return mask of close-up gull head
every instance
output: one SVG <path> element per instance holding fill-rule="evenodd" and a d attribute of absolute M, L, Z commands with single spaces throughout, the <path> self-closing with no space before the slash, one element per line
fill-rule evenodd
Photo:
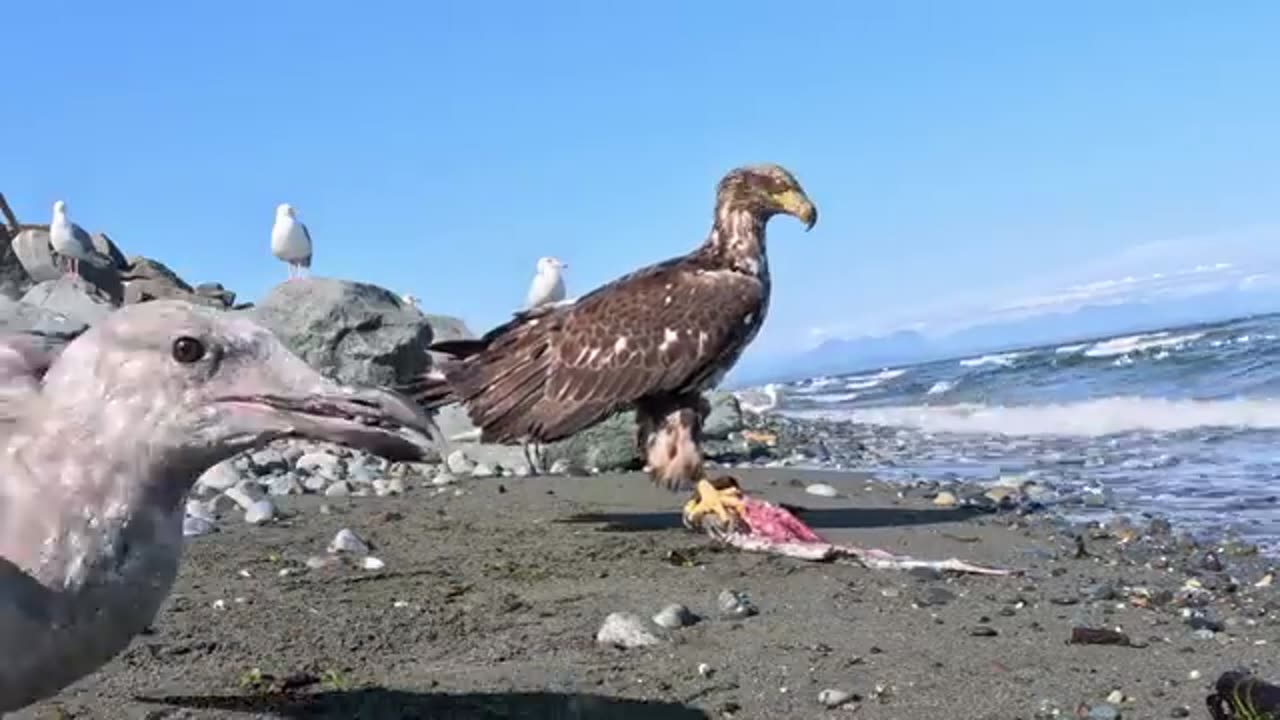
<path fill-rule="evenodd" d="M 410 404 L 385 391 L 344 387 L 322 376 L 281 344 L 273 334 L 250 320 L 182 302 L 156 301 L 120 309 L 69 345 L 45 376 L 42 394 L 47 421 L 72 426 L 84 442 L 111 443 L 103 452 L 133 447 L 181 478 L 241 451 L 284 436 L 304 436 L 357 446 L 397 459 L 414 459 L 421 448 L 395 429 L 424 433 L 423 418 Z"/>
<path fill-rule="evenodd" d="M 58 351 L 34 335 L 0 338 L 0 617 L 0 685 L 0 715 L 53 694 L 111 659 L 152 622 L 177 574 L 183 543 L 184 499 L 202 473 L 219 462 L 277 438 L 304 437 L 366 450 L 392 460 L 420 460 L 431 450 L 432 424 L 413 404 L 388 391 L 342 385 L 322 376 L 289 350 L 272 334 L 246 317 L 170 299 L 130 305 L 112 313 Z"/>

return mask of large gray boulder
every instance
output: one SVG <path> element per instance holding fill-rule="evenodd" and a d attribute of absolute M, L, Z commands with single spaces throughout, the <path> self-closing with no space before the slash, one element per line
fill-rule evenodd
<path fill-rule="evenodd" d="M 115 309 L 116 305 L 95 286 L 78 277 L 65 276 L 55 280 L 47 280 L 36 284 L 25 293 L 20 302 L 44 311 L 61 315 L 71 319 L 76 322 L 91 325 L 102 319 Z M 82 269 L 88 266 L 82 265 Z"/>
<path fill-rule="evenodd" d="M 6 297 L 0 297 L 0 333 L 6 334 L 32 332 L 57 338 L 68 339 L 76 337 L 88 327 L 87 323 L 57 312 L 47 307 L 42 307 L 10 299 Z"/>
<path fill-rule="evenodd" d="M 28 229 L 22 231 L 12 240 L 11 247 L 33 284 L 59 280 L 65 276 L 57 256 L 51 248 L 48 231 L 41 229 Z M 119 305 L 123 300 L 123 290 L 119 270 L 107 254 L 97 261 L 80 261 L 79 274 L 98 293 L 104 296 L 112 305 Z M 95 236 L 95 244 L 110 248 L 114 246 L 108 238 Z"/>
<path fill-rule="evenodd" d="M 374 285 L 327 278 L 300 278 L 279 283 L 249 312 L 257 321 L 274 332 L 289 348 L 321 372 L 344 382 L 387 386 L 408 381 L 428 369 L 431 364 L 425 349 L 432 339 L 432 327 L 426 316 L 388 290 Z"/>
<path fill-rule="evenodd" d="M 12 242 L 5 242 L 0 249 L 0 296 L 14 300 L 18 300 L 33 284 L 31 279 L 18 257 Z M 0 240 L 6 240 L 10 237 L 4 229 L 0 227 Z"/>
<path fill-rule="evenodd" d="M 546 445 L 542 451 L 548 467 L 557 460 L 565 459 L 572 467 L 607 472 L 634 469 L 644 466 L 644 458 L 636 443 L 637 431 L 634 410 L 620 412 L 568 438 Z M 468 436 L 475 437 L 475 427 L 459 405 L 442 408 L 435 419 L 445 437 L 453 439 L 453 446 L 462 448 L 474 459 L 510 466 L 523 462 L 523 451 L 517 446 L 499 446 L 460 441 Z M 703 431 L 704 440 L 712 441 L 723 440 L 744 428 L 743 417 L 736 398 L 730 392 L 714 391 L 706 394 L 711 410 L 704 422 Z"/>

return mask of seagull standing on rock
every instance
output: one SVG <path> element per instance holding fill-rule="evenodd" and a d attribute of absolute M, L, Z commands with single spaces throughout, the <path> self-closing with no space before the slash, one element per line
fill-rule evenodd
<path fill-rule="evenodd" d="M 289 264 L 289 279 L 304 276 L 311 266 L 312 258 L 312 242 L 306 225 L 297 219 L 295 209 L 287 203 L 282 203 L 277 208 L 271 236 L 271 248 L 274 256 Z"/>
<path fill-rule="evenodd" d="M 393 460 L 421 460 L 434 432 L 428 419 L 404 399 L 387 391 L 343 386 L 320 375 L 262 327 L 245 318 L 179 301 L 154 301 L 118 309 L 62 348 L 51 348 L 38 336 L 18 335 L 0 339 L 0 655 L 0 716 L 48 697 L 106 664 L 152 623 L 178 573 L 183 543 L 184 498 L 201 474 L 214 465 L 241 452 L 282 437 L 305 437 L 360 448 Z"/>
<path fill-rule="evenodd" d="M 569 268 L 567 264 L 554 257 L 542 257 L 537 261 L 535 275 L 530 285 L 526 299 L 526 309 L 532 309 L 550 303 L 557 303 L 563 301 L 566 296 L 562 270 Z"/>
<path fill-rule="evenodd" d="M 565 299 L 566 291 L 562 271 L 570 267 L 555 257 L 546 256 L 539 259 L 536 264 L 535 275 L 528 290 L 526 300 L 526 310 L 562 303 Z M 542 474 L 546 472 L 542 444 L 525 441 L 523 445 L 524 456 L 534 474 Z"/>
<path fill-rule="evenodd" d="M 53 212 L 50 228 L 50 245 L 65 261 L 69 267 L 64 267 L 64 273 L 70 275 L 79 275 L 79 260 L 93 261 L 97 255 L 92 238 L 84 229 L 70 220 L 67 215 L 65 201 L 59 200 L 53 204 Z"/>

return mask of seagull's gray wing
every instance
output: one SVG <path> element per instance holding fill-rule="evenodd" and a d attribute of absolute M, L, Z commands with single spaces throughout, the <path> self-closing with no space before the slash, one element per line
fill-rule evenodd
<path fill-rule="evenodd" d="M 305 259 L 304 259 L 299 263 L 302 267 L 309 268 L 311 265 L 314 248 L 309 231 L 305 223 L 297 222 L 307 240 L 309 247 L 309 251 Z"/>

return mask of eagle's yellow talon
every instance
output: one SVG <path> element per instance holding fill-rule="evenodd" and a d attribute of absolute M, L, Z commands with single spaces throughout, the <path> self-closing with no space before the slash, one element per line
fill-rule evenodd
<path fill-rule="evenodd" d="M 717 517 L 721 528 L 727 530 L 736 527 L 739 523 L 740 513 L 744 506 L 740 489 L 735 485 L 719 490 L 706 478 L 698 481 L 695 490 L 696 497 L 685 504 L 683 511 L 685 521 L 688 526 L 695 529 L 701 529 L 701 521 L 706 514 L 711 513 Z"/>

